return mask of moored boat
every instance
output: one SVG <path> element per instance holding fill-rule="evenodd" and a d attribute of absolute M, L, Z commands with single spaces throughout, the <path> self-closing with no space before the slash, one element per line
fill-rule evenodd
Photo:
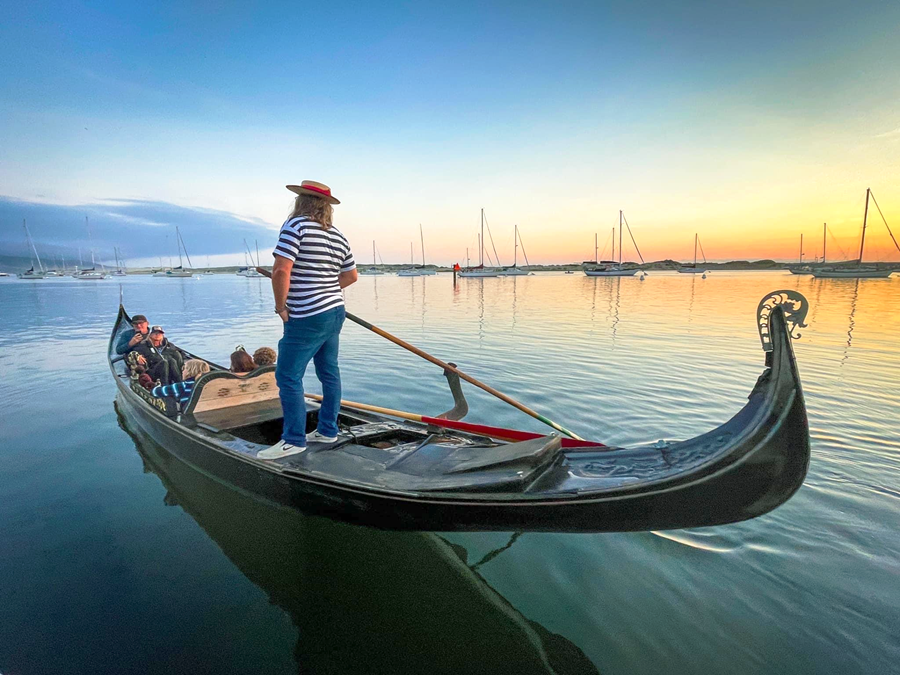
<path fill-rule="evenodd" d="M 466 251 L 466 267 L 461 269 L 458 273 L 458 276 L 464 278 L 488 278 L 499 277 L 501 274 L 501 270 L 485 266 L 484 263 L 484 209 L 481 209 L 481 215 L 480 232 L 477 237 L 479 252 L 479 265 L 475 266 L 471 266 L 468 257 L 468 247 Z"/>
<path fill-rule="evenodd" d="M 699 241 L 699 237 L 697 233 L 695 233 L 694 254 L 694 259 L 693 264 L 686 264 L 679 266 L 676 272 L 686 274 L 705 274 L 707 270 L 705 254 L 702 250 L 702 245 Z M 697 253 L 698 245 L 703 256 L 703 266 L 698 266 L 697 261 Z"/>
<path fill-rule="evenodd" d="M 361 269 L 359 272 L 360 275 L 369 275 L 373 276 L 378 275 L 382 275 L 385 273 L 383 271 L 377 268 L 376 255 L 376 247 L 374 239 L 372 243 L 373 258 L 373 262 L 372 266 L 366 269 Z"/>
<path fill-rule="evenodd" d="M 890 268 L 881 268 L 876 265 L 863 266 L 864 247 L 867 224 L 868 208 L 870 197 L 878 207 L 871 189 L 867 188 L 861 235 L 859 254 L 855 267 L 851 266 L 839 266 L 823 267 L 813 270 L 814 276 L 818 278 L 889 278 L 894 270 Z M 879 207 L 878 210 L 895 246 L 900 252 L 900 244 L 898 244 Z"/>
<path fill-rule="evenodd" d="M 119 391 L 119 401 L 145 433 L 180 460 L 218 480 L 267 501 L 342 520 L 389 529 L 414 530 L 633 531 L 696 527 L 736 522 L 764 514 L 787 500 L 803 483 L 809 460 L 809 434 L 804 400 L 791 343 L 791 332 L 802 326 L 809 307 L 804 297 L 792 291 L 775 291 L 760 302 L 757 323 L 767 363 L 744 408 L 718 428 L 693 439 L 620 448 L 571 439 L 465 423 L 460 418 L 467 408 L 448 371 L 457 405 L 443 417 L 423 418 L 421 422 L 398 420 L 396 415 L 362 409 L 359 403 L 341 402 L 338 443 L 311 447 L 304 453 L 273 461 L 257 459 L 257 453 L 281 437 L 281 410 L 272 365 L 241 378 L 212 363 L 212 371 L 197 379 L 191 397 L 182 409 L 173 399 L 154 398 L 130 377 L 123 359 L 114 355 L 115 340 L 129 325 L 129 316 L 121 306 L 110 338 L 109 363 Z M 310 400 L 309 426 L 315 426 L 319 405 Z"/>
<path fill-rule="evenodd" d="M 194 272 L 190 267 L 186 268 L 183 265 L 182 251 L 184 251 L 184 255 L 187 259 L 189 266 L 191 266 L 190 258 L 185 246 L 178 226 L 176 224 L 176 241 L 178 250 L 179 266 L 157 271 L 151 276 L 165 278 L 190 278 L 194 276 Z"/>
<path fill-rule="evenodd" d="M 39 269 L 35 270 L 34 257 L 31 261 L 31 267 L 23 273 L 16 274 L 19 279 L 27 280 L 46 279 L 47 273 L 43 266 L 27 226 L 26 220 L 23 218 L 23 228 L 26 239 L 26 247 L 30 249 L 37 261 Z"/>
<path fill-rule="evenodd" d="M 514 227 L 514 261 L 511 267 L 503 268 L 499 275 L 502 276 L 523 276 L 534 275 L 530 270 L 530 264 L 527 258 L 527 254 L 524 248 L 524 244 L 521 240 L 521 235 L 516 224 Z M 523 251 L 523 255 L 526 263 L 524 267 L 519 267 L 517 263 L 517 251 L 521 241 Z"/>
<path fill-rule="evenodd" d="M 597 236 L 595 233 L 595 260 L 592 266 L 586 263 L 583 270 L 586 276 L 597 277 L 621 277 L 634 276 L 640 269 L 636 266 L 624 266 L 622 260 L 623 224 L 624 216 L 623 211 L 619 210 L 619 254 L 618 261 L 600 261 L 598 254 L 598 245 Z M 615 239 L 616 233 L 614 226 L 612 229 L 612 258 L 615 259 L 616 255 L 615 249 L 616 249 Z M 643 259 L 638 249 L 638 254 L 643 263 Z M 636 250 L 637 246 L 634 241 Z"/>

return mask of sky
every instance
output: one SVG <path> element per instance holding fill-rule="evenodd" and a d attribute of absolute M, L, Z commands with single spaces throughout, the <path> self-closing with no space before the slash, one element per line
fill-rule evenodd
<path fill-rule="evenodd" d="M 42 247 L 84 238 L 83 215 L 109 204 L 132 204 L 131 217 L 149 219 L 168 208 L 163 224 L 191 232 L 190 253 L 201 256 L 231 250 L 241 263 L 242 239 L 191 218 L 212 211 L 270 232 L 269 250 L 292 202 L 283 185 L 311 179 L 329 184 L 341 202 L 334 219 L 362 260 L 369 260 L 374 239 L 385 262 L 405 262 L 423 227 L 427 262 L 446 264 L 477 256 L 476 237 L 483 207 L 502 263 L 512 263 L 514 225 L 518 225 L 531 262 L 554 263 L 593 258 L 595 232 L 603 249 L 622 209 L 645 259 L 691 259 L 696 231 L 710 260 L 770 258 L 796 260 L 801 232 L 810 258 L 820 252 L 822 222 L 828 222 L 836 245 L 850 252 L 858 243 L 866 187 L 871 187 L 889 224 L 900 228 L 900 2 L 646 2 L 330 3 L 314 8 L 295 3 L 123 3 L 72 1 L 4 4 L 0 33 L 0 247 L 21 241 L 21 212 L 33 207 L 32 235 Z M 867 260 L 900 260 L 879 218 L 867 237 Z M 69 207 L 68 231 L 40 220 L 38 205 Z M 127 254 L 132 258 L 165 254 L 158 237 Z M 129 230 L 141 224 L 120 222 L 122 248 L 131 249 Z"/>

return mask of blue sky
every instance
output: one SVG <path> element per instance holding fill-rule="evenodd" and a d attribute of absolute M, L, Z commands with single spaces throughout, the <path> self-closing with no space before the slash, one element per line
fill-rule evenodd
<path fill-rule="evenodd" d="M 699 229 L 712 257 L 776 257 L 795 247 L 795 238 L 828 220 L 849 242 L 858 234 L 859 200 L 870 183 L 886 211 L 900 215 L 900 107 L 900 3 L 405 3 L 330 3 L 315 10 L 292 2 L 253 9 L 242 3 L 6 3 L 0 36 L 0 196 L 76 206 L 116 198 L 225 211 L 278 226 L 291 202 L 283 184 L 310 178 L 330 183 L 342 201 L 337 222 L 360 250 L 376 238 L 385 258 L 404 259 L 421 221 L 435 262 L 453 262 L 472 246 L 481 206 L 511 242 L 514 222 L 547 262 L 580 259 L 592 248 L 593 231 L 605 232 L 624 207 L 650 258 L 686 256 Z"/>

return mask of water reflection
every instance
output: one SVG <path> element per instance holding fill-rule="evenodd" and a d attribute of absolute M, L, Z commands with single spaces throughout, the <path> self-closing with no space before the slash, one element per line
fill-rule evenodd
<path fill-rule="evenodd" d="M 850 302 L 850 311 L 848 321 L 847 339 L 843 354 L 841 361 L 841 368 L 849 357 L 849 353 L 853 337 L 853 332 L 855 325 L 855 317 L 859 293 L 859 287 L 860 279 L 854 279 L 853 292 Z"/>
<path fill-rule="evenodd" d="M 157 475 L 168 491 L 163 503 L 179 506 L 195 520 L 245 576 L 267 593 L 271 602 L 287 612 L 299 634 L 294 651 L 298 672 L 364 673 L 598 673 L 579 647 L 524 617 L 483 579 L 477 569 L 512 546 L 519 535 L 513 535 L 509 542 L 469 567 L 465 548 L 432 534 L 388 532 L 343 524 L 267 505 L 241 494 L 191 469 L 141 433 L 135 432 L 118 409 L 120 426 L 131 436 L 147 470 Z"/>

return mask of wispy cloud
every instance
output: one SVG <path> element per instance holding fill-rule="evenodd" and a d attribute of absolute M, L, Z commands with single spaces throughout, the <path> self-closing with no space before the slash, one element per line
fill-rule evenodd
<path fill-rule="evenodd" d="M 900 127 L 890 131 L 875 135 L 873 138 L 880 139 L 900 139 Z"/>
<path fill-rule="evenodd" d="M 139 217 L 113 212 L 103 212 L 105 216 L 133 224 L 145 226 L 162 227 L 168 226 L 170 223 L 161 222 Z"/>

